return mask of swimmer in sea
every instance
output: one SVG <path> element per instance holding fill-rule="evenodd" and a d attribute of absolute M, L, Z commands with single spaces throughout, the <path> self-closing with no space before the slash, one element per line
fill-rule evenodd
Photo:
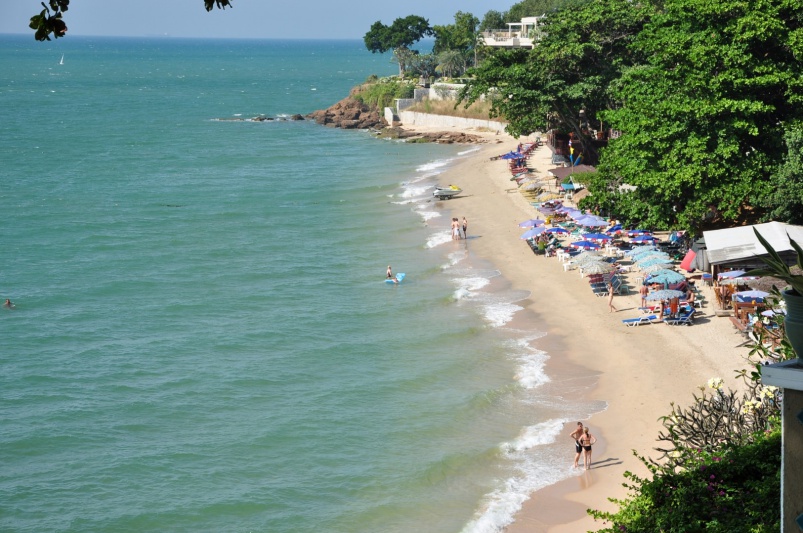
<path fill-rule="evenodd" d="M 9 300 L 11 299 L 6 299 L 3 305 L 3 307 L 7 308 L 8 309 L 14 309 L 15 307 L 15 305 Z"/>

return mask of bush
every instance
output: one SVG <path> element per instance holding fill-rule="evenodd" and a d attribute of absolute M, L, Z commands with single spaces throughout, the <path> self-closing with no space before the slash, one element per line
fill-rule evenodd
<path fill-rule="evenodd" d="M 362 85 L 354 97 L 370 107 L 380 109 L 394 105 L 394 100 L 398 98 L 412 98 L 414 94 L 415 83 L 400 80 L 393 78 L 382 78 L 373 83 Z"/>
<path fill-rule="evenodd" d="M 652 480 L 641 478 L 629 472 L 624 474 L 629 482 L 624 485 L 632 492 L 628 500 L 612 500 L 620 506 L 619 512 L 611 513 L 589 510 L 590 515 L 611 525 L 598 532 L 609 533 L 705 532 L 709 533 L 740 532 L 763 533 L 780 531 L 780 496 L 781 437 L 779 429 L 766 433 L 756 434 L 749 445 L 727 446 L 717 452 L 698 450 L 683 450 L 685 469 L 676 472 L 672 466 L 662 467 L 640 456 L 639 458 L 653 474 Z"/>

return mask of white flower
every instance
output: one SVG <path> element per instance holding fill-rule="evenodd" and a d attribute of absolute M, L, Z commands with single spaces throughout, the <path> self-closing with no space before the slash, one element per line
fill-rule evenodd
<path fill-rule="evenodd" d="M 762 388 L 759 394 L 759 398 L 774 399 L 778 387 L 769 386 Z"/>
<path fill-rule="evenodd" d="M 724 383 L 722 378 L 716 377 L 717 378 L 713 378 L 709 379 L 708 383 L 708 387 L 713 389 L 718 390 L 722 389 Z"/>
<path fill-rule="evenodd" d="M 672 458 L 678 458 L 682 456 L 681 452 L 677 450 L 673 450 L 667 455 Z"/>

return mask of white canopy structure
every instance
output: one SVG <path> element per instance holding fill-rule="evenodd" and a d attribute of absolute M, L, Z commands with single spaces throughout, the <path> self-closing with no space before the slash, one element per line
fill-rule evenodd
<path fill-rule="evenodd" d="M 753 228 L 757 230 L 782 257 L 791 263 L 795 255 L 794 250 L 790 243 L 790 238 L 803 246 L 803 226 L 798 226 L 777 222 L 736 227 L 719 230 L 705 231 L 704 236 L 707 252 L 708 261 L 713 265 L 736 264 L 744 266 L 753 266 L 758 267 L 763 264 L 757 257 L 768 253 L 756 238 Z"/>

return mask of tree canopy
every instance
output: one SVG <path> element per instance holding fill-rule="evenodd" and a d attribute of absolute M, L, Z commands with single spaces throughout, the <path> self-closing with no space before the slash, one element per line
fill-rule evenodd
<path fill-rule="evenodd" d="M 635 3 L 625 0 L 575 1 L 546 16 L 543 37 L 532 50 L 496 50 L 475 72 L 476 78 L 462 94 L 466 102 L 491 94 L 494 113 L 507 119 L 509 132 L 518 135 L 555 128 L 564 133 L 572 133 L 589 149 L 599 145 L 599 170 L 588 183 L 591 194 L 583 203 L 629 222 L 644 224 L 659 229 L 699 229 L 712 225 L 773 215 L 789 222 L 802 206 L 800 160 L 793 151 L 800 147 L 803 118 L 803 12 L 794 0 L 724 0 L 712 3 L 706 0 L 657 0 Z M 612 129 L 622 134 L 608 144 L 591 142 L 585 131 Z"/>
<path fill-rule="evenodd" d="M 399 62 L 400 76 L 404 75 L 406 66 L 410 60 L 411 46 L 426 36 L 432 35 L 433 31 L 427 19 L 413 14 L 403 18 L 398 18 L 389 26 L 385 25 L 380 21 L 376 21 L 365 35 L 364 40 L 367 49 L 373 53 L 383 53 L 392 50 L 395 58 Z"/>
<path fill-rule="evenodd" d="M 52 34 L 56 39 L 65 36 L 68 29 L 63 19 L 63 15 L 69 8 L 70 0 L 48 0 L 48 6 L 44 2 L 40 2 L 44 9 L 39 13 L 31 17 L 29 27 L 35 31 L 35 39 L 39 41 L 49 41 Z M 225 9 L 225 7 L 231 7 L 231 0 L 204 0 L 206 10 L 210 11 L 216 6 L 220 9 Z"/>

